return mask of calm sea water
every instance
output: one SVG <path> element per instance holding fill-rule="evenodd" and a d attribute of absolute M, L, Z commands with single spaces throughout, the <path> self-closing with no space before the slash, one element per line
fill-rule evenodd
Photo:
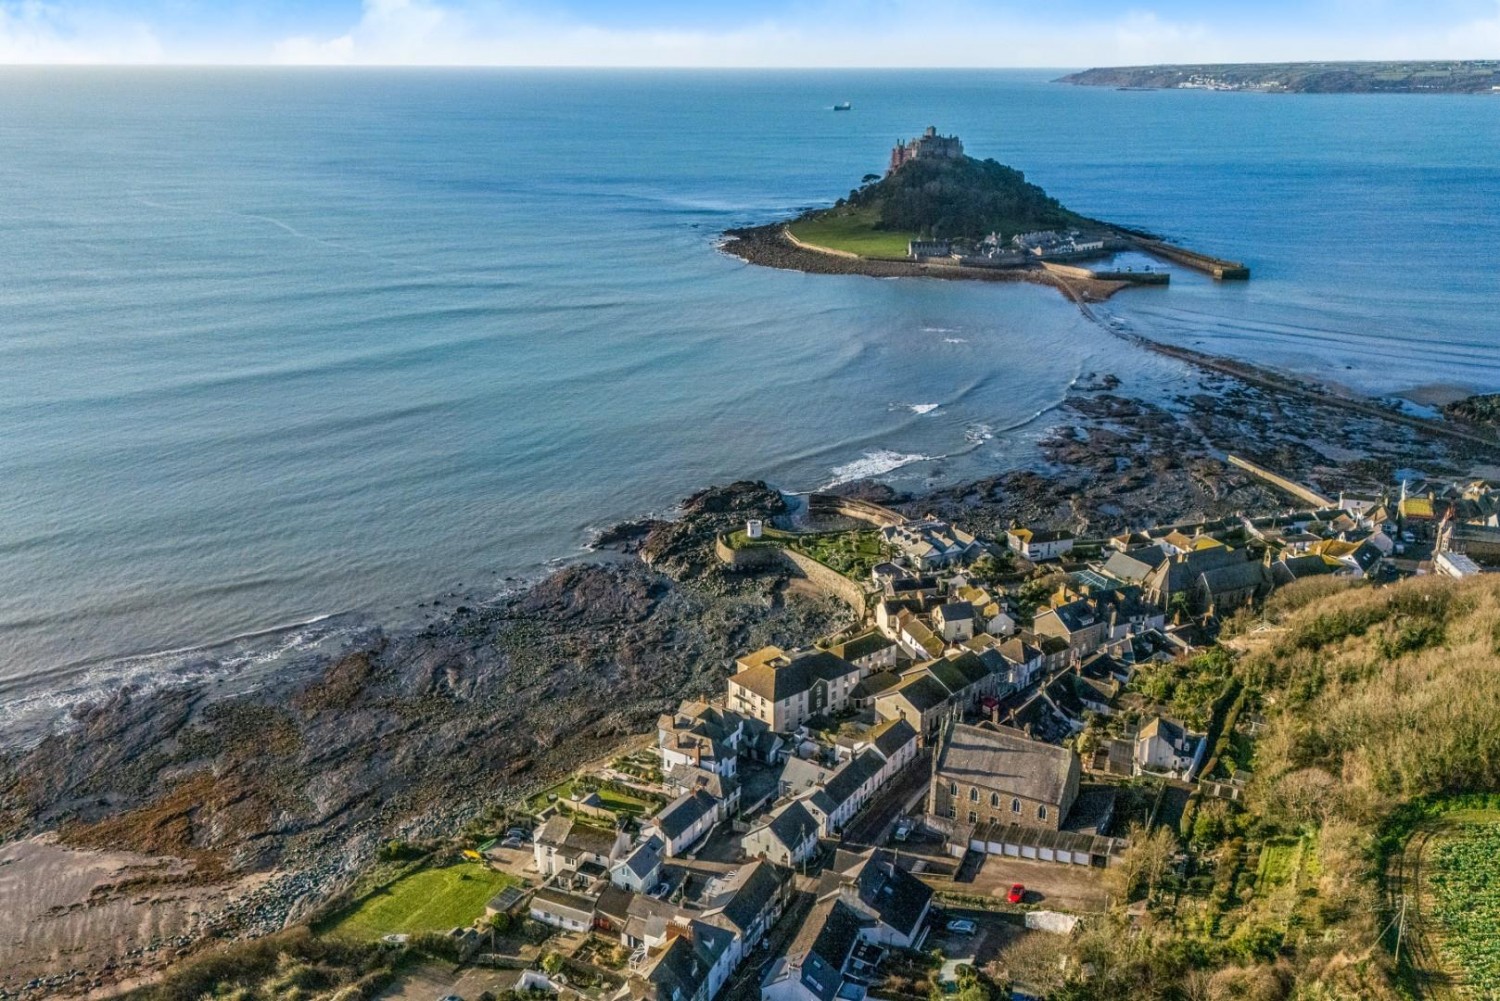
<path fill-rule="evenodd" d="M 914 485 L 952 481 L 1027 461 L 1070 382 L 1090 371 L 1117 373 L 1137 392 L 1165 392 L 1184 372 L 1104 334 L 1048 289 L 806 276 L 751 267 L 715 251 L 719 231 L 827 201 L 884 161 L 890 143 L 931 123 L 1027 173 L 1074 208 L 1250 262 L 1256 280 L 1232 287 L 1181 274 L 1170 289 L 1133 291 L 1108 306 L 1119 324 L 1384 393 L 1432 382 L 1500 389 L 1500 323 L 1494 310 L 1500 218 L 1500 99 L 1129 93 L 1060 87 L 1038 73 L 808 73 L 164 71 L 4 70 L 0 102 L 0 727 L 18 733 L 113 685 L 270 664 L 368 623 L 412 621 L 416 603 L 455 592 L 482 596 L 579 549 L 599 526 L 668 507 L 691 488 L 746 475 L 802 490 L 877 472 Z"/>

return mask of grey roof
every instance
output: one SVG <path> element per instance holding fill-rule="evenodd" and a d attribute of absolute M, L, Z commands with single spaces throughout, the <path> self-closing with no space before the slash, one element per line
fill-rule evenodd
<path fill-rule="evenodd" d="M 534 892 L 532 905 L 546 912 L 581 920 L 591 921 L 595 907 L 594 899 L 570 893 L 551 887 L 543 887 Z"/>
<path fill-rule="evenodd" d="M 1278 583 L 1287 584 L 1295 580 L 1311 576 L 1331 574 L 1333 569 L 1321 555 L 1311 554 L 1296 556 L 1284 557 L 1272 565 L 1271 569 L 1274 577 Z"/>
<path fill-rule="evenodd" d="M 933 895 L 932 889 L 915 876 L 895 865 L 888 853 L 876 851 L 864 864 L 857 877 L 857 883 L 860 899 L 877 913 L 884 924 L 908 936 L 914 933 L 918 924 L 927 911 Z"/>
<path fill-rule="evenodd" d="M 884 764 L 884 760 L 872 750 L 865 750 L 844 764 L 833 773 L 820 789 L 809 797 L 813 804 L 826 813 L 831 813 L 854 796 L 863 785 L 878 773 Z"/>
<path fill-rule="evenodd" d="M 953 601 L 940 606 L 936 609 L 936 613 L 940 614 L 945 621 L 952 622 L 971 620 L 975 617 L 972 603 L 968 601 Z"/>
<path fill-rule="evenodd" d="M 1145 546 L 1122 552 L 1116 551 L 1112 553 L 1103 565 L 1103 570 L 1108 574 L 1120 580 L 1137 584 L 1166 559 L 1166 554 L 1160 546 Z"/>
<path fill-rule="evenodd" d="M 1239 564 L 1219 567 L 1206 571 L 1202 575 L 1202 580 L 1210 593 L 1216 595 L 1226 592 L 1259 587 L 1265 583 L 1267 572 L 1262 564 L 1255 562 L 1244 562 Z"/>
<path fill-rule="evenodd" d="M 815 905 L 789 950 L 789 958 L 801 956 L 801 984 L 820 1001 L 832 1001 L 843 981 L 843 970 L 859 937 L 861 922 L 859 913 L 835 897 Z"/>
<path fill-rule="evenodd" d="M 729 893 L 726 899 L 715 901 L 714 906 L 730 923 L 744 934 L 765 911 L 790 874 L 766 860 L 759 860 L 742 869 L 736 885 Z"/>
<path fill-rule="evenodd" d="M 694 790 L 680 796 L 665 807 L 651 822 L 670 839 L 674 839 L 688 830 L 704 816 L 717 810 L 717 801 L 711 796 L 699 790 Z"/>
<path fill-rule="evenodd" d="M 898 719 L 880 725 L 872 729 L 875 734 L 873 742 L 876 749 L 888 760 L 903 748 L 917 739 L 918 733 L 907 721 Z"/>
<path fill-rule="evenodd" d="M 618 864 L 626 868 L 639 879 L 645 879 L 661 865 L 660 844 L 654 837 L 643 842 L 632 851 Z"/>
<path fill-rule="evenodd" d="M 1013 793 L 1034 801 L 1061 806 L 1075 755 L 1072 750 L 1034 741 L 1013 730 L 957 725 L 941 749 L 936 769 L 943 776 L 1007 793 Z"/>
<path fill-rule="evenodd" d="M 855 687 L 852 693 L 852 697 L 859 699 L 876 697 L 899 684 L 901 677 L 895 672 L 887 669 L 873 673 L 860 681 Z"/>
<path fill-rule="evenodd" d="M 892 640 L 875 630 L 871 630 L 831 648 L 831 652 L 843 659 L 852 662 L 888 649 L 896 644 Z"/>
<path fill-rule="evenodd" d="M 766 826 L 777 840 L 789 849 L 794 849 L 804 842 L 810 836 L 815 836 L 819 829 L 819 825 L 800 800 L 795 800 L 771 813 L 769 822 Z"/>

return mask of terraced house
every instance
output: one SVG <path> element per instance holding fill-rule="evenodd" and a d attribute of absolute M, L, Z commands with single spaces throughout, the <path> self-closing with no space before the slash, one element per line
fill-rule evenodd
<path fill-rule="evenodd" d="M 826 651 L 807 651 L 788 655 L 776 647 L 768 647 L 736 660 L 741 669 L 728 680 L 728 709 L 757 719 L 778 733 L 794 730 L 809 719 L 820 714 L 839 712 L 849 707 L 851 695 L 861 676 L 860 668 Z"/>

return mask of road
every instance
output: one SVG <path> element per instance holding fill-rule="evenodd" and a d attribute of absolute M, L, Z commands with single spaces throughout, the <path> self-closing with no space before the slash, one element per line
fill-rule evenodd
<path fill-rule="evenodd" d="M 923 749 L 897 777 L 878 793 L 851 821 L 843 832 L 843 841 L 860 845 L 878 846 L 884 841 L 897 817 L 909 809 L 913 801 L 925 795 L 931 775 L 930 749 Z"/>

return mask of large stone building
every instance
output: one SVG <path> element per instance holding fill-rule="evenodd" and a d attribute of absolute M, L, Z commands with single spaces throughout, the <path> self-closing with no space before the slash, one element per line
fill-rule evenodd
<path fill-rule="evenodd" d="M 964 156 L 962 143 L 957 136 L 938 136 L 935 126 L 929 126 L 922 135 L 903 143 L 898 141 L 892 151 L 887 174 L 893 173 L 906 163 L 921 159 L 941 159 L 958 160 Z"/>
<path fill-rule="evenodd" d="M 813 716 L 841 711 L 848 706 L 850 696 L 861 677 L 861 669 L 827 652 L 808 652 L 788 655 L 772 646 L 736 660 L 741 669 L 728 682 L 729 710 L 757 719 L 777 733 L 792 731 Z"/>
<path fill-rule="evenodd" d="M 1006 727 L 955 725 L 944 742 L 935 761 L 929 799 L 929 812 L 935 817 L 948 818 L 972 824 L 1011 823 L 1058 831 L 1078 796 L 1081 776 L 1081 761 L 1073 750 L 1028 739 L 1024 734 Z"/>

